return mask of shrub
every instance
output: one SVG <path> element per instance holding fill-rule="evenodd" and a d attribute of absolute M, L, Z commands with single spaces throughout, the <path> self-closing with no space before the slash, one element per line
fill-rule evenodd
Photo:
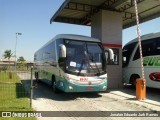
<path fill-rule="evenodd" d="M 6 72 L 7 68 L 7 66 L 2 66 L 4 67 L 0 67 L 0 73 L 2 71 Z"/>

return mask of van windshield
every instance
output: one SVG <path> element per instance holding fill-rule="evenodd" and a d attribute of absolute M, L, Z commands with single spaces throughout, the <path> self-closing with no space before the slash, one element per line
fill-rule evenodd
<path fill-rule="evenodd" d="M 96 42 L 89 42 L 79 41 L 69 40 L 65 40 L 65 44 L 67 52 L 66 63 L 66 72 L 72 74 L 84 76 L 98 76 L 104 74 L 106 70 L 105 63 L 105 56 L 102 48 L 100 43 Z"/>

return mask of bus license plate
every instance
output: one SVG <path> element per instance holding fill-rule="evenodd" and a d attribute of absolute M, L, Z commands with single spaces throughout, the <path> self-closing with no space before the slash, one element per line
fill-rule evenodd
<path fill-rule="evenodd" d="M 88 78 L 87 78 L 83 77 L 85 78 L 80 78 L 80 81 L 83 82 L 87 82 L 88 80 Z"/>
<path fill-rule="evenodd" d="M 93 87 L 87 87 L 86 90 L 93 90 Z"/>

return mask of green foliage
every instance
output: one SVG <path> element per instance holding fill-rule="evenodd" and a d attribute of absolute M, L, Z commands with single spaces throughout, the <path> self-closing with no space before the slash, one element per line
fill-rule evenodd
<path fill-rule="evenodd" d="M 4 67 L 0 67 L 0 73 L 2 71 L 6 72 L 7 70 L 7 66 L 2 66 Z"/>
<path fill-rule="evenodd" d="M 13 52 L 12 54 L 11 50 L 5 50 L 4 55 L 3 54 L 4 58 L 8 58 L 9 62 L 10 65 L 10 57 L 11 59 Z M 9 76 L 11 80 L 12 78 L 12 73 L 9 73 Z"/>
<path fill-rule="evenodd" d="M 18 68 L 21 70 L 24 70 L 25 65 L 26 65 L 25 61 L 26 61 L 23 57 L 22 55 L 21 57 L 19 57 L 18 61 L 17 59 L 18 64 Z"/>
<path fill-rule="evenodd" d="M 4 58 L 8 58 L 9 61 L 10 59 L 11 58 L 13 53 L 12 54 L 11 50 L 5 50 L 4 52 L 4 56 L 3 54 Z"/>
<path fill-rule="evenodd" d="M 9 79 L 9 75 L 8 72 L 4 73 L 6 72 L 1 72 L 0 75 L 0 82 L 9 82 L 20 83 L 19 77 L 14 73 L 13 72 L 13 76 L 12 79 Z"/>
<path fill-rule="evenodd" d="M 25 62 L 26 61 L 22 55 L 21 58 L 20 56 L 18 60 L 16 61 L 20 63 L 22 62 Z"/>
<path fill-rule="evenodd" d="M 0 111 L 33 111 L 31 107 L 30 109 L 30 103 L 28 98 L 28 94 L 25 90 L 21 82 L 20 81 L 19 77 L 14 73 L 13 74 L 13 78 L 11 79 L 9 79 L 9 76 L 7 72 L 5 73 L 6 72 L 1 72 L 0 75 Z M 13 118 L 0 118 L 0 120 L 15 120 L 20 119 L 20 120 L 23 118 L 18 118 L 17 117 Z M 22 119 L 25 120 L 36 120 L 36 118 L 24 118 Z"/>

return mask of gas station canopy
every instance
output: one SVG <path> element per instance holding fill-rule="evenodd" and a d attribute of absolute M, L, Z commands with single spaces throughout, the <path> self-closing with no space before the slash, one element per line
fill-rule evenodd
<path fill-rule="evenodd" d="M 71 24 L 84 25 L 91 26 L 92 22 L 91 21 L 91 16 L 92 16 L 96 13 L 101 10 L 105 10 L 114 11 L 121 13 L 123 22 L 123 29 L 130 27 L 136 24 L 136 18 L 134 4 L 134 0 L 65 0 L 64 2 L 58 10 L 53 16 L 50 20 L 50 23 L 55 22 L 69 23 Z M 160 17 L 160 0 L 137 0 L 140 23 L 159 17 Z"/>

